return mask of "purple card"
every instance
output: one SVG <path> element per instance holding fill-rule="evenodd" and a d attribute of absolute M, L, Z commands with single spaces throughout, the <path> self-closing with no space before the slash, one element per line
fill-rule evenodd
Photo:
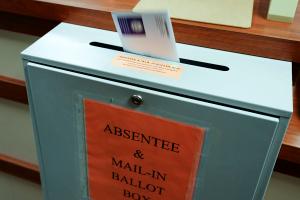
<path fill-rule="evenodd" d="M 122 34 L 133 35 L 145 35 L 145 31 L 142 19 L 142 17 L 119 17 L 117 18 L 119 23 Z"/>

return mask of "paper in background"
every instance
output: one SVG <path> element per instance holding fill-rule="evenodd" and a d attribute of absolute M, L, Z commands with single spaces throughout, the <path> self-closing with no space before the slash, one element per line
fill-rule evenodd
<path fill-rule="evenodd" d="M 139 2 L 133 10 L 135 12 L 140 12 L 152 10 L 163 9 L 169 9 L 171 17 L 174 18 L 203 22 L 217 24 L 233 26 L 245 28 L 249 28 L 251 27 L 253 11 L 253 6 L 254 0 L 184 0 L 140 0 Z"/>
<path fill-rule="evenodd" d="M 143 55 L 172 61 L 179 62 L 179 60 L 176 49 L 176 44 L 172 26 L 171 21 L 169 15 L 167 11 L 152 11 L 150 12 L 113 12 L 112 16 L 117 30 L 119 34 L 124 50 L 128 52 Z"/>

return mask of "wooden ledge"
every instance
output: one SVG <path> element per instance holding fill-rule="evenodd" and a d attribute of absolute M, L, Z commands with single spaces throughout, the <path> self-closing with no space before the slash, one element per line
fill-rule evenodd
<path fill-rule="evenodd" d="M 175 19 L 172 20 L 176 38 L 178 42 L 218 49 L 278 59 L 291 61 L 300 62 L 300 9 L 298 9 L 294 22 L 292 24 L 270 21 L 266 19 L 267 12 L 268 8 L 269 0 L 255 0 L 252 28 L 248 29 L 239 28 Z M 139 0 L 122 0 L 118 1 L 104 0 L 70 0 L 66 1 L 58 0 L 15 0 L 13 1 L 0 1 L 0 11 L 14 14 L 39 18 L 47 21 L 66 22 L 115 31 L 111 16 L 111 11 L 120 10 L 131 10 Z M 36 26 L 43 25 L 41 23 Z M 26 25 L 22 28 L 26 29 Z"/>
<path fill-rule="evenodd" d="M 27 104 L 28 102 L 26 90 L 25 83 L 24 81 L 15 79 L 0 75 L 0 97 L 18 102 Z"/>
<path fill-rule="evenodd" d="M 298 77 L 296 78 L 295 83 L 293 90 L 293 114 L 286 134 L 281 149 L 279 156 L 280 159 L 299 164 L 300 166 L 300 72 L 298 71 L 297 73 Z"/>
<path fill-rule="evenodd" d="M 40 177 L 39 168 L 37 165 L 26 162 L 6 155 L 0 154 L 0 170 L 6 173 L 25 179 L 31 181 L 35 183 L 40 184 Z"/>

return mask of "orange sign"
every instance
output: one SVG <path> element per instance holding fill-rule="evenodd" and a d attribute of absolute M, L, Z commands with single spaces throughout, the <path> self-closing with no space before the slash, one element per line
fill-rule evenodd
<path fill-rule="evenodd" d="M 108 104 L 101 103 L 93 100 L 84 99 L 86 131 L 88 180 L 89 193 L 91 200 L 191 200 L 203 142 L 204 138 L 204 129 L 155 116 Z"/>

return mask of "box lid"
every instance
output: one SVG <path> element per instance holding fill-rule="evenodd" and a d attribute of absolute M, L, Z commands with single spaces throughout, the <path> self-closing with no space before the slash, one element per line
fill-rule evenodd
<path fill-rule="evenodd" d="M 177 43 L 177 47 L 179 56 L 186 63 L 177 63 L 158 60 L 156 61 L 178 66 L 182 69 L 182 73 L 177 78 L 165 76 L 155 73 L 150 73 L 132 68 L 116 66 L 112 63 L 117 56 L 134 56 L 134 55 L 116 50 L 110 49 L 121 45 L 118 34 L 114 32 L 64 23 L 62 23 L 48 33 L 22 52 L 23 59 L 27 61 L 39 63 L 64 69 L 111 79 L 142 86 L 188 97 L 244 109 L 276 116 L 290 117 L 292 110 L 292 64 L 288 62 L 234 53 L 200 47 Z M 102 45 L 107 43 L 106 48 L 97 47 L 90 45 L 91 41 Z M 228 67 L 228 71 L 224 71 L 210 68 L 218 68 L 218 65 Z M 198 67 L 192 64 L 198 64 Z"/>

